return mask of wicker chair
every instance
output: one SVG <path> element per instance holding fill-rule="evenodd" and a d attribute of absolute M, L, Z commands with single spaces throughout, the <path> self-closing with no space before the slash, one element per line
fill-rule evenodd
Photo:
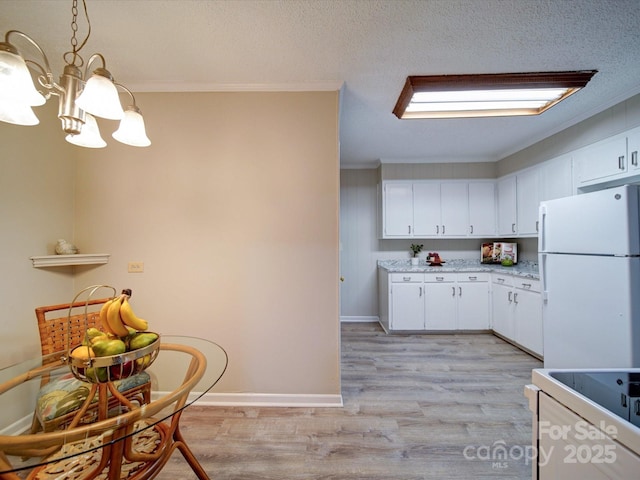
<path fill-rule="evenodd" d="M 48 356 L 47 361 L 55 361 L 65 354 L 70 346 L 79 345 L 83 340 L 86 329 L 90 327 L 101 328 L 98 309 L 109 299 L 105 298 L 79 302 L 39 307 L 35 309 L 38 324 L 43 356 Z M 65 428 L 71 421 L 86 398 L 91 385 L 76 379 L 70 371 L 67 375 L 52 380 L 43 376 L 31 430 L 35 433 L 41 429 L 45 432 Z M 117 389 L 130 401 L 142 405 L 150 402 L 151 383 L 149 375 L 143 372 L 128 379 L 113 382 Z M 81 423 L 90 422 L 97 417 L 97 402 L 86 413 Z M 109 403 L 111 408 L 118 405 L 117 399 L 113 398 Z M 62 311 L 64 315 L 49 318 L 47 314 L 54 314 Z"/>

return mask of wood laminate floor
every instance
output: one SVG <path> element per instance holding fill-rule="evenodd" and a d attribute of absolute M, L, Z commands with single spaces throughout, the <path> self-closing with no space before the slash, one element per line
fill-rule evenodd
<path fill-rule="evenodd" d="M 426 335 L 386 335 L 378 324 L 366 323 L 342 323 L 342 378 L 343 408 L 190 407 L 183 413 L 181 424 L 184 436 L 212 480 L 271 480 L 330 479 L 389 480 L 531 478 L 531 464 L 524 457 L 525 449 L 531 445 L 531 416 L 522 388 L 531 381 L 531 369 L 543 367 L 541 362 L 491 334 Z M 165 480 L 192 479 L 196 478 L 177 450 L 158 478 Z M 506 460 L 488 458 L 503 445 L 508 453 Z"/>

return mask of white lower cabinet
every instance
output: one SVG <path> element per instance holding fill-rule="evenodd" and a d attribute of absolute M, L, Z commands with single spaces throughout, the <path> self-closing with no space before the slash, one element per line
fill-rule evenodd
<path fill-rule="evenodd" d="M 515 324 L 513 312 L 513 276 L 505 275 L 492 274 L 492 329 L 497 333 L 509 339 L 515 339 Z"/>
<path fill-rule="evenodd" d="M 382 324 L 391 331 L 444 331 L 467 330 L 486 330 L 490 329 L 489 287 L 490 273 L 448 273 L 438 274 L 390 273 L 387 281 L 380 284 L 388 286 L 388 300 L 381 302 L 381 309 L 388 309 L 388 321 L 385 312 L 381 313 Z"/>
<path fill-rule="evenodd" d="M 457 285 L 458 303 L 457 308 L 458 328 L 462 330 L 488 330 L 490 327 L 490 303 L 489 299 L 490 293 L 490 274 L 486 273 L 459 273 L 457 276 Z"/>
<path fill-rule="evenodd" d="M 542 304 L 539 281 L 499 274 L 493 274 L 492 285 L 492 329 L 503 337 L 538 355 L 543 356 L 543 341 Z"/>
<path fill-rule="evenodd" d="M 446 273 L 444 274 L 425 274 L 426 301 L 425 316 L 425 330 L 489 330 L 489 274 L 483 273 Z"/>
<path fill-rule="evenodd" d="M 522 279 L 517 278 L 514 282 L 513 301 L 514 305 L 515 327 L 515 342 L 538 355 L 543 355 L 543 333 L 542 310 L 542 303 L 540 289 L 540 282 L 536 280 Z"/>
<path fill-rule="evenodd" d="M 456 312 L 457 300 L 455 293 L 456 291 L 456 273 L 446 273 L 444 274 L 425 274 L 426 302 L 425 314 L 426 312 L 425 327 L 428 330 L 457 330 Z"/>
<path fill-rule="evenodd" d="M 425 303 L 424 286 L 423 282 L 424 274 L 398 273 L 394 273 L 390 275 L 389 290 L 389 328 L 392 330 L 424 330 L 425 326 Z"/>
<path fill-rule="evenodd" d="M 481 272 L 405 273 L 390 273 L 380 270 L 379 284 L 380 288 L 380 322 L 386 331 L 481 331 L 492 330 L 509 341 L 539 356 L 543 353 L 542 306 L 539 281 L 511 275 Z"/>

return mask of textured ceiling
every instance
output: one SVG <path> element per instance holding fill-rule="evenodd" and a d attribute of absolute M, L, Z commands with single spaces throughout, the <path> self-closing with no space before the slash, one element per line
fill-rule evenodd
<path fill-rule="evenodd" d="M 342 166 L 370 166 L 382 161 L 495 161 L 574 124 L 640 92 L 640 0 L 180 0 L 87 0 L 92 32 L 82 55 L 102 52 L 115 79 L 135 91 L 294 90 L 343 89 L 340 134 Z M 407 75 L 548 71 L 594 69 L 599 71 L 585 89 L 540 116 L 483 119 L 399 120 L 391 113 Z M 0 33 L 15 28 L 32 36 L 46 51 L 56 76 L 62 72 L 62 55 L 70 47 L 71 0 L 0 0 Z M 81 34 L 85 24 L 80 20 Z"/>

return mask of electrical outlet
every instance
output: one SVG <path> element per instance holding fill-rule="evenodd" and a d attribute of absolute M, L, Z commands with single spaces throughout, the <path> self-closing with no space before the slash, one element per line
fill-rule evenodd
<path fill-rule="evenodd" d="M 129 262 L 128 265 L 128 273 L 140 273 L 144 272 L 144 263 L 142 262 Z"/>

